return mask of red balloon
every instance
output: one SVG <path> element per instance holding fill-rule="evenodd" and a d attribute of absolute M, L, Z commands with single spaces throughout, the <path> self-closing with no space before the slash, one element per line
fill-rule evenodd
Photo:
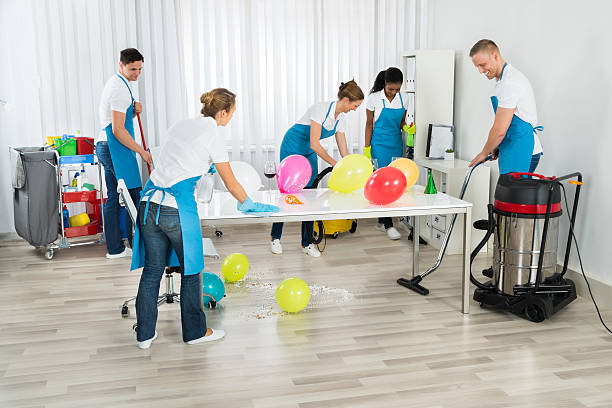
<path fill-rule="evenodd" d="M 402 196 L 406 188 L 406 178 L 401 170 L 393 167 L 383 167 L 373 173 L 367 181 L 364 188 L 364 195 L 367 200 L 374 204 L 381 205 L 392 203 Z"/>

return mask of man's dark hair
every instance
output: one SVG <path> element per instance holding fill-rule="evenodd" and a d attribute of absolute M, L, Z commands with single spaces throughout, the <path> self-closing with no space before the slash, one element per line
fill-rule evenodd
<path fill-rule="evenodd" d="M 487 51 L 490 55 L 493 51 L 497 51 L 499 54 L 499 49 L 497 45 L 491 40 L 486 39 L 482 39 L 480 40 L 474 44 L 470 51 L 469 56 L 472 57 L 476 54 L 482 51 Z"/>
<path fill-rule="evenodd" d="M 124 65 L 137 61 L 141 61 L 144 62 L 144 58 L 143 56 L 137 49 L 133 48 L 129 48 L 122 50 L 120 53 L 120 62 Z"/>

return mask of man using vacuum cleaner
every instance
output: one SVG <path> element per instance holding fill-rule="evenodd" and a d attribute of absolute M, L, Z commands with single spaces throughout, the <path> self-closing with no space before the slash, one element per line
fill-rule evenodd
<path fill-rule="evenodd" d="M 489 132 L 488 138 L 482 150 L 470 163 L 470 167 L 481 162 L 490 154 L 494 158 L 499 157 L 499 171 L 501 175 L 512 172 L 534 172 L 543 153 L 542 146 L 535 131 L 543 129 L 537 126 L 537 113 L 534 93 L 530 83 L 526 76 L 508 63 L 504 61 L 496 44 L 492 40 L 482 39 L 473 46 L 469 54 L 474 64 L 481 74 L 485 75 L 488 80 L 495 79 L 496 83 L 491 101 L 495 116 L 495 120 Z"/>
<path fill-rule="evenodd" d="M 117 179 L 124 179 L 133 202 L 138 206 L 142 184 L 139 167 L 136 157 L 137 152 L 148 165 L 152 163 L 150 153 L 135 141 L 133 117 L 140 114 L 143 109 L 141 103 L 135 101 L 133 95 L 130 83 L 137 80 L 141 73 L 144 59 L 141 53 L 132 47 L 120 52 L 119 71 L 108 80 L 103 90 L 99 107 L 99 112 L 102 129 L 96 140 L 96 154 L 104 169 L 108 197 L 104 205 L 104 231 L 108 252 L 105 256 L 110 259 L 132 256 L 131 248 L 126 248 L 122 240 L 120 228 L 120 208 L 117 190 Z M 126 217 L 126 228 L 128 232 L 128 241 L 132 242 L 132 228 L 130 218 Z"/>
<path fill-rule="evenodd" d="M 561 181 L 577 177 L 578 181 L 570 180 L 577 185 L 570 223 L 570 233 L 574 225 L 582 176 L 578 173 L 556 178 L 537 175 L 537 179 L 525 178 L 536 168 L 541 150 L 534 129 L 537 118 L 533 91 L 526 77 L 503 60 L 495 43 L 489 40 L 480 40 L 472 48 L 469 54 L 478 70 L 489 79 L 495 78 L 497 82 L 491 101 L 495 112 L 495 120 L 483 149 L 472 161 L 460 194 L 462 200 L 472 172 L 477 166 L 490 159 L 499 157 L 500 176 L 495 192 L 495 204 L 488 206 L 489 219 L 477 221 L 474 226 L 488 232 L 471 254 L 471 262 L 493 234 L 494 238 L 494 265 L 482 273 L 491 280 L 482 284 L 471 274 L 470 280 L 477 287 L 473 298 L 483 306 L 495 307 L 521 315 L 535 322 L 541 322 L 577 298 L 575 286 L 571 280 L 564 278 L 571 244 L 571 234 L 568 238 L 564 267 L 561 273 L 556 273 L 558 227 L 561 210 Z M 397 283 L 426 296 L 430 291 L 419 283 L 437 269 L 442 259 L 457 216 L 453 216 L 435 264 L 426 271 L 411 279 L 399 278 Z"/>

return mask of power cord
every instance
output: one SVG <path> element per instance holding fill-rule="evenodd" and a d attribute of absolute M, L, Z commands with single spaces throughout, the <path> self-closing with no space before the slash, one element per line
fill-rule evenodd
<path fill-rule="evenodd" d="M 607 331 L 612 334 L 612 330 L 607 326 L 602 317 L 598 306 L 595 300 L 591 289 L 590 284 L 585 274 L 577 240 L 575 236 L 573 228 L 570 217 L 570 213 L 566 193 L 565 188 L 563 184 L 559 183 L 563 191 L 566 209 L 566 214 L 568 218 L 570 230 L 573 240 L 575 244 L 578 257 L 582 274 L 587 285 L 588 290 L 593 303 L 598 315 L 600 321 Z"/>
<path fill-rule="evenodd" d="M 319 234 L 323 239 L 323 248 L 320 247 L 320 242 L 316 244 L 317 248 L 319 252 L 323 253 L 326 247 L 326 243 L 327 239 L 325 232 L 324 226 L 324 222 L 314 221 L 317 222 L 317 226 L 319 229 Z"/>
<path fill-rule="evenodd" d="M 325 234 L 324 227 L 322 227 L 323 239 L 323 248 L 320 247 L 320 244 L 321 243 L 317 244 L 317 248 L 319 251 L 319 252 L 323 253 L 326 247 L 327 237 Z"/>

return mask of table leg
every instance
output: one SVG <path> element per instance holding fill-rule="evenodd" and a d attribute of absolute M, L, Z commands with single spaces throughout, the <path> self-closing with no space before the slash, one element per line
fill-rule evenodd
<path fill-rule="evenodd" d="M 419 248 L 420 226 L 419 228 L 420 222 L 420 216 L 414 216 L 413 219 L 413 259 L 412 274 L 412 278 L 419 274 Z"/>
<path fill-rule="evenodd" d="M 471 253 L 471 212 L 472 208 L 468 207 L 466 212 L 464 215 L 463 248 L 463 267 L 462 290 L 462 313 L 467 314 L 469 313 L 470 303 L 470 271 L 471 263 L 470 259 Z"/>

